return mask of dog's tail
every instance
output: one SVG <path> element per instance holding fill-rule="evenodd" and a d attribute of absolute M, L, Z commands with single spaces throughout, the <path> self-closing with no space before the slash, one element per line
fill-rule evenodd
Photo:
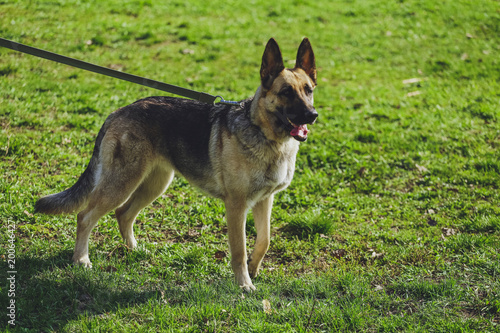
<path fill-rule="evenodd" d="M 94 188 L 95 184 L 95 172 L 98 166 L 99 160 L 99 155 L 101 143 L 106 131 L 107 120 L 101 129 L 97 137 L 91 159 L 86 169 L 75 184 L 71 187 L 61 192 L 43 197 L 37 200 L 35 204 L 35 213 L 52 214 L 67 214 L 75 212 L 80 212 L 87 204 L 90 194 Z"/>

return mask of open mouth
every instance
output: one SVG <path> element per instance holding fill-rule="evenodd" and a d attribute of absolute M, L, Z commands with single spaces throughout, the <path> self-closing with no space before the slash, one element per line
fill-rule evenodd
<path fill-rule="evenodd" d="M 302 142 L 307 140 L 307 137 L 308 129 L 306 124 L 298 125 L 295 124 L 287 118 L 288 121 L 293 128 L 290 132 L 290 135 L 295 139 Z"/>

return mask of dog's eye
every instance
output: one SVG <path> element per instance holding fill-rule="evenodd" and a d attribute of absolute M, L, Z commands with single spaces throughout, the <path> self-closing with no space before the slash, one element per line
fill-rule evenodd
<path fill-rule="evenodd" d="M 292 87 L 288 87 L 280 92 L 279 94 L 287 98 L 291 99 L 295 97 L 294 91 Z"/>
<path fill-rule="evenodd" d="M 313 90 L 309 85 L 305 85 L 304 87 L 304 91 L 307 92 L 305 93 L 309 95 L 310 94 L 314 91 Z"/>

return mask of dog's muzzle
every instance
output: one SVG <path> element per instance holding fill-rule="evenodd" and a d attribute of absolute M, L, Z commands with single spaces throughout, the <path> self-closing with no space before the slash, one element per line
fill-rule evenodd
<path fill-rule="evenodd" d="M 302 142 L 307 140 L 307 135 L 308 131 L 307 124 L 313 124 L 316 120 L 318 116 L 317 111 L 313 108 L 311 108 L 302 115 L 302 117 L 294 117 L 292 121 L 285 112 L 282 113 L 278 111 L 275 114 L 282 122 L 286 130 L 288 130 L 291 136 L 298 141 Z"/>

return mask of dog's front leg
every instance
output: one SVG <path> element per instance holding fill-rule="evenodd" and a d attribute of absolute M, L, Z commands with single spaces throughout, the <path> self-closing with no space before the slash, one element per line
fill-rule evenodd
<path fill-rule="evenodd" d="M 273 201 L 273 195 L 272 195 L 255 204 L 253 208 L 253 213 L 257 235 L 254 250 L 251 255 L 248 266 L 249 273 L 252 278 L 257 276 L 261 265 L 262 260 L 269 247 L 270 241 L 270 219 Z"/>
<path fill-rule="evenodd" d="M 246 200 L 232 198 L 225 201 L 226 209 L 226 216 L 228 228 L 228 233 L 231 256 L 231 264 L 236 280 L 240 287 L 247 291 L 251 291 L 256 289 L 252 283 L 248 272 L 247 261 L 246 238 L 246 233 L 245 229 L 247 210 L 248 210 Z"/>

